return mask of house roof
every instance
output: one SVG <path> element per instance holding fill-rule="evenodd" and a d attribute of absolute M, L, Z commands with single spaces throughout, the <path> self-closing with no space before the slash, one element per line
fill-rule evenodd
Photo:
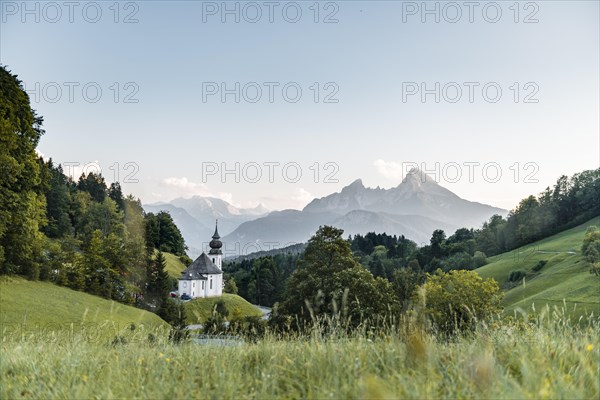
<path fill-rule="evenodd" d="M 180 280 L 205 280 L 208 278 L 204 275 L 213 274 L 222 274 L 222 272 L 211 260 L 204 252 L 198 258 L 183 271 Z"/>

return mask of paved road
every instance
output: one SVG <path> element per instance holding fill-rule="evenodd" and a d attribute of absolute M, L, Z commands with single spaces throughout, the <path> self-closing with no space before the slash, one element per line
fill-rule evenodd
<path fill-rule="evenodd" d="M 262 319 L 267 321 L 273 309 L 266 307 L 254 305 L 263 313 Z"/>

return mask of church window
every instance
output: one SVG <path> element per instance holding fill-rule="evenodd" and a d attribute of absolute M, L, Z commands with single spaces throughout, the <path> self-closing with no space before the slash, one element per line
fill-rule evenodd
<path fill-rule="evenodd" d="M 215 259 L 213 256 L 212 261 L 214 263 L 215 263 Z"/>
<path fill-rule="evenodd" d="M 210 288 L 211 290 L 213 285 L 212 284 L 212 278 L 210 281 Z"/>
<path fill-rule="evenodd" d="M 204 291 L 205 288 L 205 284 L 203 280 L 202 282 L 202 288 Z"/>
<path fill-rule="evenodd" d="M 184 280 L 183 285 L 183 287 L 186 288 L 186 283 Z"/>
<path fill-rule="evenodd" d="M 193 282 L 193 287 L 195 287 L 195 282 Z"/>

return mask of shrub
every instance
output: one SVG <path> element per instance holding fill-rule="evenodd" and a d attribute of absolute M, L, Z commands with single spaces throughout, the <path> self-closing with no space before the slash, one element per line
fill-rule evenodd
<path fill-rule="evenodd" d="M 190 257 L 184 254 L 184 255 L 179 256 L 179 259 L 186 267 L 190 265 L 193 261 Z"/>
<path fill-rule="evenodd" d="M 509 273 L 508 280 L 511 282 L 515 282 L 520 280 L 524 277 L 526 276 L 526 272 L 522 270 L 514 270 Z"/>
<path fill-rule="evenodd" d="M 219 334 L 223 333 L 227 330 L 223 316 L 215 312 L 215 313 L 206 320 L 203 326 L 203 332 L 206 334 Z"/>
<path fill-rule="evenodd" d="M 500 303 L 502 298 L 502 294 L 496 281 L 492 279 L 483 280 L 476 272 L 463 270 L 446 273 L 439 271 L 434 275 L 428 275 L 425 283 L 421 288 L 421 293 L 425 299 L 424 312 L 438 331 L 443 334 L 451 334 L 456 332 L 473 331 L 478 321 L 485 321 L 501 311 Z"/>
<path fill-rule="evenodd" d="M 393 274 L 393 278 L 392 287 L 396 295 L 403 306 L 406 307 L 410 300 L 412 298 L 416 288 L 425 282 L 425 274 L 421 272 L 416 272 L 409 268 L 399 268 Z"/>
<path fill-rule="evenodd" d="M 547 263 L 547 260 L 541 260 L 531 269 L 535 272 L 536 272 L 540 271 Z"/>
<path fill-rule="evenodd" d="M 233 334 L 243 336 L 248 339 L 255 340 L 264 336 L 267 330 L 267 321 L 263 320 L 258 316 L 246 316 L 239 319 L 231 320 L 228 331 Z"/>
<path fill-rule="evenodd" d="M 449 257 L 443 262 L 445 271 L 456 270 L 471 270 L 473 267 L 473 259 L 468 253 L 464 252 L 460 252 L 454 254 Z"/>
<path fill-rule="evenodd" d="M 225 293 L 238 294 L 238 288 L 235 279 L 231 277 L 225 281 L 225 284 L 223 290 Z"/>
<path fill-rule="evenodd" d="M 229 311 L 225 302 L 221 299 L 215 303 L 214 307 L 213 314 L 218 314 L 224 318 L 227 318 L 229 315 Z"/>
<path fill-rule="evenodd" d="M 600 230 L 595 226 L 590 226 L 588 228 L 582 244 L 582 252 L 586 260 L 590 265 L 590 273 L 600 277 Z"/>
<path fill-rule="evenodd" d="M 475 269 L 481 267 L 487 264 L 488 263 L 487 258 L 485 253 L 480 251 L 476 251 L 474 254 L 472 261 L 474 270 Z"/>

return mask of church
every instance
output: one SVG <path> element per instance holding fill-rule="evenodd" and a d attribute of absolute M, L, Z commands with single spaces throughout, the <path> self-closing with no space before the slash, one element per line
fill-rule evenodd
<path fill-rule="evenodd" d="M 178 283 L 178 290 L 180 295 L 186 294 L 193 298 L 200 298 L 221 296 L 223 287 L 222 262 L 222 253 L 221 249 L 222 245 L 218 232 L 218 228 L 216 225 L 214 234 L 209 244 L 210 250 L 208 255 L 203 252 L 198 258 L 183 271 Z"/>

